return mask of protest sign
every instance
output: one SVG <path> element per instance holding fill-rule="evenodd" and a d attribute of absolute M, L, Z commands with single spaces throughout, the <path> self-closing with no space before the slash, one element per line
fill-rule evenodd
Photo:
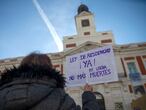
<path fill-rule="evenodd" d="M 104 83 L 116 81 L 118 80 L 117 70 L 116 69 L 114 54 L 113 51 L 112 46 L 105 46 L 103 47 L 97 48 L 92 50 L 66 57 L 66 72 L 67 86 L 81 86 L 87 84 L 85 83 L 92 84 Z"/>

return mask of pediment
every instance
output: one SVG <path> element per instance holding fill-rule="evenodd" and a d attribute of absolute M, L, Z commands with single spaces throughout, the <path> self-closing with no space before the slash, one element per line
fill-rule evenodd
<path fill-rule="evenodd" d="M 48 54 L 52 59 L 56 59 L 65 58 L 67 56 L 68 56 L 80 53 L 94 49 L 100 47 L 107 46 L 104 44 L 98 43 L 96 42 L 88 41 L 72 49 L 65 51 L 56 53 Z M 119 48 L 115 45 L 113 45 L 113 49 L 115 52 L 119 50 Z"/>
<path fill-rule="evenodd" d="M 103 44 L 100 44 L 96 42 L 88 41 L 80 45 L 79 46 L 65 52 L 64 53 L 64 57 L 67 56 L 69 56 L 75 54 L 84 52 L 92 49 L 104 46 Z"/>

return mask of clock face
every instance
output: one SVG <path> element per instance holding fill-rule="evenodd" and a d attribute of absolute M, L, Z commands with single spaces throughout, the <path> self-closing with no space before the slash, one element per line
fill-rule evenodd
<path fill-rule="evenodd" d="M 87 19 L 85 19 L 81 21 L 82 27 L 85 27 L 90 25 L 89 20 Z"/>

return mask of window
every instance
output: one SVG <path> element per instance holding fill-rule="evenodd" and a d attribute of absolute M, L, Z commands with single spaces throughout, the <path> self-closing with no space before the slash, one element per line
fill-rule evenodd
<path fill-rule="evenodd" d="M 102 35 L 107 35 L 108 33 L 107 32 L 103 32 Z"/>
<path fill-rule="evenodd" d="M 101 43 L 111 43 L 112 41 L 112 39 L 104 39 L 106 40 L 101 40 Z"/>
<path fill-rule="evenodd" d="M 129 89 L 129 92 L 132 93 L 133 93 L 133 90 L 131 85 L 128 85 Z"/>
<path fill-rule="evenodd" d="M 0 63 L 4 63 L 4 60 L 0 60 Z"/>
<path fill-rule="evenodd" d="M 131 62 L 127 63 L 129 71 L 129 76 L 130 80 L 134 83 L 133 84 L 136 82 L 139 82 L 141 79 L 140 74 L 139 74 L 135 64 L 134 62 Z"/>
<path fill-rule="evenodd" d="M 82 27 L 86 27 L 90 25 L 89 20 L 87 19 L 85 19 L 81 21 Z"/>
<path fill-rule="evenodd" d="M 84 32 L 84 35 L 90 35 L 90 32 Z"/>
<path fill-rule="evenodd" d="M 13 59 L 9 60 L 11 61 L 17 61 L 17 59 L 15 58 Z"/>
<path fill-rule="evenodd" d="M 134 62 L 129 62 L 128 64 L 127 62 L 129 73 L 138 73 L 136 66 Z"/>
<path fill-rule="evenodd" d="M 73 37 L 69 37 L 68 39 L 75 39 Z"/>
<path fill-rule="evenodd" d="M 101 108 L 101 110 L 105 110 L 105 103 L 103 94 L 102 94 L 99 92 L 94 92 L 94 93 L 96 97 L 96 99 L 99 104 L 99 108 Z"/>
<path fill-rule="evenodd" d="M 146 59 L 146 55 L 145 55 L 141 57 L 145 58 L 143 59 Z"/>
<path fill-rule="evenodd" d="M 137 94 L 138 94 L 138 93 L 142 95 L 146 93 L 145 92 L 143 85 L 137 85 L 139 86 L 134 86 L 134 93 Z"/>
<path fill-rule="evenodd" d="M 76 47 L 76 44 L 74 43 L 70 44 L 66 44 L 66 48 L 69 48 Z"/>
<path fill-rule="evenodd" d="M 146 90 L 146 83 L 144 83 L 144 86 Z"/>
<path fill-rule="evenodd" d="M 141 47 L 145 47 L 146 46 L 145 42 L 144 44 L 140 44 L 137 46 Z"/>

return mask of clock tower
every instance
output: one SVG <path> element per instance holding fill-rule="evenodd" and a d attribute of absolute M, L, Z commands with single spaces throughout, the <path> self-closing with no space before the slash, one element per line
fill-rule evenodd
<path fill-rule="evenodd" d="M 79 46 L 84 43 L 88 42 L 88 41 L 100 44 L 104 44 L 107 45 L 112 44 L 113 46 L 114 42 L 114 37 L 111 31 L 96 32 L 96 28 L 95 24 L 96 24 L 94 21 L 94 16 L 93 14 L 86 5 L 82 4 L 78 7 L 77 12 L 77 14 L 75 16 L 75 22 L 77 34 L 75 35 L 69 36 L 65 36 L 63 39 L 64 51 L 66 51 L 70 49 L 72 49 L 78 46 Z"/>
<path fill-rule="evenodd" d="M 87 36 L 87 35 L 91 36 L 95 36 L 96 32 L 96 29 L 94 20 L 94 16 L 89 10 L 87 6 L 83 4 L 82 4 L 78 7 L 77 14 L 75 17 L 75 21 L 76 25 L 77 33 L 79 36 L 80 37 Z"/>

